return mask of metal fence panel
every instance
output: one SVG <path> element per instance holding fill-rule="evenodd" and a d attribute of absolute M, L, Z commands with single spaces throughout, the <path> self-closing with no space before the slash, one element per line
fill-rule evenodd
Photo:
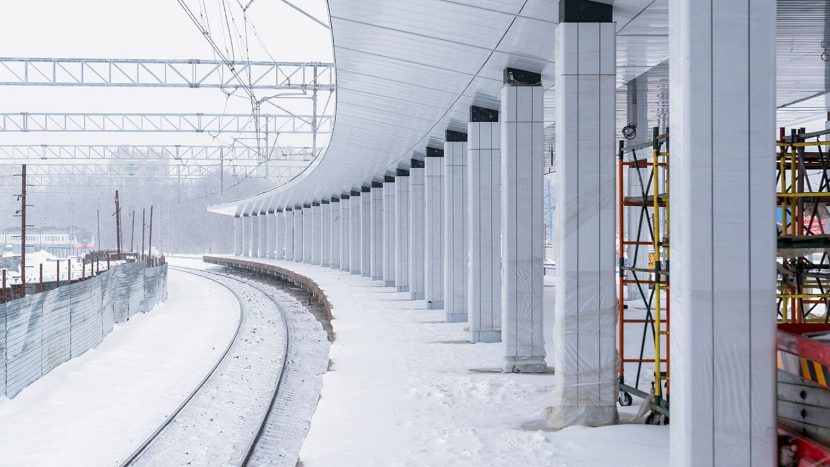
<path fill-rule="evenodd" d="M 6 304 L 0 304 L 0 330 L 4 331 L 0 333 L 0 373 L 0 394 L 6 394 L 6 336 Z"/>
<path fill-rule="evenodd" d="M 44 376 L 54 368 L 70 359 L 70 302 L 69 289 L 65 287 L 60 287 L 43 293 L 43 325 L 41 371 Z"/>
<path fill-rule="evenodd" d="M 88 280 L 70 285 L 70 307 L 71 357 L 74 358 L 81 355 L 102 341 L 103 336 L 101 323 L 100 296 L 100 278 L 96 277 Z"/>
<path fill-rule="evenodd" d="M 34 294 L 0 305 L 0 393 L 12 398 L 28 385 L 61 364 L 82 354 L 102 341 L 103 337 L 110 332 L 115 322 L 127 321 L 131 315 L 151 309 L 154 305 L 167 299 L 167 265 L 148 269 L 141 263 L 130 263 L 118 266 L 97 276 L 41 293 Z"/>
<path fill-rule="evenodd" d="M 6 392 L 8 396 L 12 397 L 29 384 L 39 378 L 41 374 L 42 312 L 43 294 L 37 294 L 18 299 L 6 305 L 7 319 Z"/>

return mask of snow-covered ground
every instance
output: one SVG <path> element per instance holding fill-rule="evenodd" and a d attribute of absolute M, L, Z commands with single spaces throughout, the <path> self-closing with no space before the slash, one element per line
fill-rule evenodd
<path fill-rule="evenodd" d="M 598 428 L 574 427 L 557 432 L 545 431 L 544 411 L 551 401 L 553 375 L 503 374 L 495 370 L 501 366 L 502 344 L 468 344 L 465 324 L 445 324 L 443 311 L 425 311 L 423 301 L 410 301 L 406 293 L 397 293 L 368 279 L 316 266 L 280 261 L 260 260 L 298 271 L 317 282 L 332 302 L 336 339 L 331 348 L 332 369 L 324 376 L 322 395 L 300 458 L 304 467 L 329 466 L 461 466 L 574 466 L 597 465 L 632 466 L 668 466 L 668 427 L 628 424 Z M 552 311 L 553 287 L 546 288 L 546 310 Z M 633 407 L 625 409 L 628 414 L 637 409 Z"/>
<path fill-rule="evenodd" d="M 228 290 L 210 281 L 171 269 L 169 273 L 169 300 L 146 314 L 135 315 L 128 323 L 117 325 L 98 347 L 60 366 L 24 390 L 13 401 L 0 397 L 0 466 L 99 466 L 116 465 L 137 447 L 186 396 L 211 368 L 233 335 L 239 315 L 238 302 Z"/>

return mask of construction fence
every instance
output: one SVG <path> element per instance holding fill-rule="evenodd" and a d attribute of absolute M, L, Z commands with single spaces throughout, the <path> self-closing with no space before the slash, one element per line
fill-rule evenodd
<path fill-rule="evenodd" d="M 81 355 L 101 342 L 117 323 L 127 322 L 134 314 L 146 312 L 167 299 L 167 265 L 148 267 L 142 262 L 122 264 L 91 278 L 0 304 L 0 394 L 13 398 L 24 388 L 64 362 Z"/>

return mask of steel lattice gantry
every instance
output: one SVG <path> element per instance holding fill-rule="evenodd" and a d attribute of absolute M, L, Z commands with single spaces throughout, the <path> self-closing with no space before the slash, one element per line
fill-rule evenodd
<path fill-rule="evenodd" d="M 244 61 L 226 63 L 219 60 L 106 59 L 76 58 L 20 58 L 0 57 L 0 85 L 11 86 L 95 86 L 217 88 L 231 89 L 243 87 L 240 80 L 244 81 L 246 89 L 321 91 L 331 92 L 335 90 L 334 65 L 330 63 L 310 62 L 290 62 Z"/>
<path fill-rule="evenodd" d="M 211 166 L 223 161 L 229 162 L 257 164 L 266 161 L 277 163 L 288 163 L 304 167 L 314 158 L 310 147 L 274 147 L 267 156 L 260 155 L 269 152 L 261 148 L 242 146 L 199 146 L 177 145 L 0 145 L 0 164 L 42 163 L 46 161 L 60 161 L 67 162 L 81 160 L 86 164 L 103 163 L 120 160 L 145 161 L 154 160 L 177 161 L 195 164 L 209 162 Z"/>
<path fill-rule="evenodd" d="M 64 132 L 151 133 L 185 132 L 198 133 L 230 133 L 243 134 L 270 133 L 276 135 L 283 133 L 300 134 L 313 134 L 313 120 L 317 118 L 317 134 L 330 134 L 333 121 L 332 115 L 263 114 L 257 117 L 258 123 L 251 114 L 181 113 L 22 113 L 0 113 L 0 132 Z"/>

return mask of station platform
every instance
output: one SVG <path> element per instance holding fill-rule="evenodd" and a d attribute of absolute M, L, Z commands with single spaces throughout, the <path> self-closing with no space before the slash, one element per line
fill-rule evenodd
<path fill-rule="evenodd" d="M 306 467 L 324 466 L 451 465 L 541 466 L 578 465 L 669 466 L 669 427 L 627 424 L 600 428 L 572 427 L 554 433 L 545 426 L 545 409 L 552 401 L 553 375 L 507 374 L 501 372 L 502 343 L 469 344 L 466 323 L 444 323 L 444 310 L 427 310 L 423 301 L 411 300 L 407 292 L 398 292 L 379 281 L 322 266 L 278 260 L 228 256 L 204 257 L 206 262 L 280 276 L 308 289 L 330 308 L 335 339 L 331 347 L 329 371 L 324 375 L 321 397 L 299 460 Z"/>

